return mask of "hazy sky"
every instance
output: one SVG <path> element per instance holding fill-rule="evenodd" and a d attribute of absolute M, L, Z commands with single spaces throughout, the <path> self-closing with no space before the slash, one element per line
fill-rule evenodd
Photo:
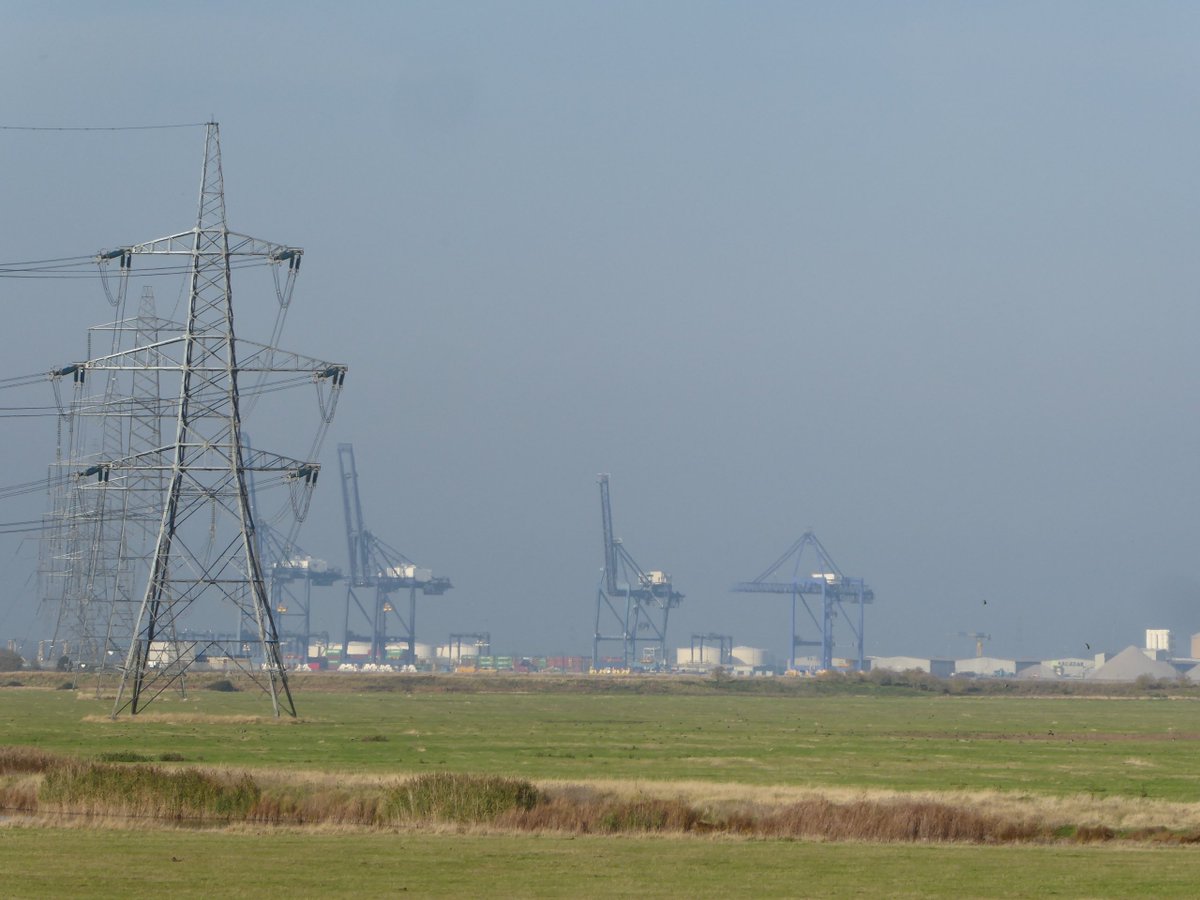
<path fill-rule="evenodd" d="M 345 394 L 321 462 L 336 472 L 336 442 L 354 442 L 370 529 L 457 586 L 420 607 L 418 639 L 443 642 L 448 631 L 491 630 L 497 652 L 589 652 L 602 547 L 596 472 L 610 472 L 616 531 L 643 567 L 667 569 L 687 597 L 671 621 L 672 646 L 702 630 L 786 654 L 787 599 L 730 594 L 811 527 L 847 573 L 866 578 L 877 593 L 867 621 L 867 653 L 973 654 L 961 631 L 989 631 L 997 655 L 1072 655 L 1139 642 L 1147 626 L 1200 632 L 1196 499 L 1200 492 L 1196 343 L 1200 328 L 1200 7 L 1187 3 L 854 3 L 544 2 L 320 4 L 7 3 L 0 37 L 1 125 L 98 126 L 220 121 L 230 227 L 307 250 L 284 346 L 351 366 Z M 204 145 L 199 129 L 135 132 L 0 132 L 0 262 L 81 255 L 191 227 Z M 1 279 L 3 377 L 44 371 L 82 356 L 85 329 L 112 316 L 97 282 Z M 36 542 L 0 536 L 0 636 L 34 634 Z M 6 486 L 37 479 L 54 453 L 54 419 L 3 419 Z M 346 566 L 338 479 L 324 479 L 300 541 L 309 551 Z M 267 281 L 234 288 L 241 322 L 274 303 Z M 340 631 L 342 589 L 317 591 L 318 620 Z M 2 501 L 0 522 L 37 517 L 43 496 Z M 47 403 L 50 390 L 40 385 L 0 394 L 0 405 Z M 164 314 L 176 295 L 156 284 Z"/>

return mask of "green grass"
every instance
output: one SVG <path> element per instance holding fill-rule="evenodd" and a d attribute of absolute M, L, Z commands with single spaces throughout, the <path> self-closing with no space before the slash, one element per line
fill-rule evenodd
<path fill-rule="evenodd" d="M 106 719 L 112 703 L 88 690 L 0 687 L 0 742 L 96 761 L 87 780 L 61 789 L 100 793 L 127 780 L 107 774 L 122 767 L 227 766 L 241 769 L 429 776 L 423 783 L 437 790 L 445 772 L 539 780 L 693 781 L 726 784 L 937 790 L 1002 790 L 1021 796 L 1144 797 L 1200 803 L 1200 704 L 1193 696 L 1168 700 L 951 695 L 901 688 L 728 691 L 613 688 L 585 680 L 579 690 L 488 691 L 450 679 L 442 690 L 423 682 L 397 692 L 365 680 L 328 678 L 295 683 L 301 721 L 274 720 L 261 693 L 198 690 L 157 700 L 141 718 Z M 661 835 L 482 834 L 455 826 L 449 814 L 441 830 L 294 830 L 266 827 L 226 830 L 18 827 L 0 829 L 0 869 L 6 873 L 5 896 L 311 896 L 327 893 L 428 896 L 844 897 L 1193 896 L 1200 876 L 1200 848 L 1133 843 L 1014 845 L 824 843 Z M 194 779 L 166 785 L 180 809 L 225 809 L 227 784 Z M 611 813 L 655 825 L 658 807 L 634 804 Z"/>
<path fill-rule="evenodd" d="M 261 693 L 192 691 L 187 699 L 160 697 L 141 719 L 107 720 L 110 703 L 88 694 L 29 688 L 0 688 L 0 742 L 89 757 L 173 759 L 185 763 L 375 773 L 465 772 L 537 779 L 677 780 L 920 790 L 995 790 L 1052 795 L 1140 796 L 1179 801 L 1200 801 L 1200 703 L 1195 700 L 1048 698 L 919 694 L 810 696 L 547 693 L 332 693 L 297 690 L 301 721 L 272 720 Z"/>
<path fill-rule="evenodd" d="M 384 896 L 457 897 L 884 897 L 1194 896 L 1200 864 L 1195 852 L 1185 848 L 911 846 L 699 839 L 693 838 L 516 837 L 467 834 L 156 831 L 14 828 L 0 832 L 0 870 L 5 871 L 5 896 L 19 898 L 55 896 L 186 897 Z"/>

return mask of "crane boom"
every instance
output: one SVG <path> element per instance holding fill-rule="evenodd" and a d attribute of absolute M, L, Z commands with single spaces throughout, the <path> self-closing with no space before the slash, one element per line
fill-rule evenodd
<path fill-rule="evenodd" d="M 369 625 L 369 658 L 374 663 L 383 662 L 398 643 L 405 646 L 404 658 L 407 663 L 415 662 L 416 638 L 415 623 L 418 591 L 425 596 L 440 596 L 453 587 L 448 577 L 434 575 L 432 570 L 417 565 L 409 558 L 377 537 L 365 527 L 353 445 L 347 443 L 337 445 L 342 484 L 343 509 L 346 523 L 349 571 L 343 628 L 345 654 L 350 654 L 352 614 L 357 611 L 360 623 Z M 407 613 L 391 596 L 398 591 L 408 591 Z M 365 593 L 360 597 L 357 588 L 367 588 L 374 596 Z"/>
<path fill-rule="evenodd" d="M 608 474 L 599 474 L 599 478 L 605 561 L 605 577 L 606 589 L 610 595 L 615 595 L 617 591 L 617 572 L 618 554 L 613 529 Z"/>
<path fill-rule="evenodd" d="M 348 545 L 349 573 L 351 585 L 364 585 L 368 574 L 367 567 L 369 552 L 368 542 L 365 538 L 365 531 L 353 445 L 348 443 L 340 443 L 337 447 L 342 489 L 342 495 Z"/>
<path fill-rule="evenodd" d="M 605 564 L 597 595 L 595 626 L 593 638 L 593 666 L 599 668 L 601 662 L 600 645 L 604 642 L 620 643 L 622 650 L 621 665 L 626 668 L 635 665 L 661 666 L 666 660 L 666 633 L 670 610 L 678 606 L 684 595 L 674 589 L 670 575 L 660 570 L 644 571 L 622 543 L 614 536 L 608 474 L 602 474 L 597 477 L 600 489 Z M 638 658 L 639 645 L 651 651 L 650 657 Z M 601 626 L 606 622 L 614 630 L 606 633 Z"/>

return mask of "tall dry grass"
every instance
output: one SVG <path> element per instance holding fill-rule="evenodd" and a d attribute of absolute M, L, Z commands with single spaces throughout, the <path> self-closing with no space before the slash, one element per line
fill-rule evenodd
<path fill-rule="evenodd" d="M 494 822 L 507 811 L 531 809 L 541 801 L 541 795 L 532 783 L 524 780 L 450 773 L 431 773 L 388 783 L 332 784 L 323 779 L 317 783 L 292 783 L 281 781 L 265 786 L 248 817 L 251 821 L 267 824 L 323 824 L 369 826 L 390 826 L 436 822 L 476 825 Z"/>
<path fill-rule="evenodd" d="M 492 821 L 502 814 L 514 810 L 528 811 L 536 806 L 541 798 L 536 788 L 529 781 L 491 776 L 477 776 L 454 773 L 431 773 L 403 781 L 388 792 L 385 803 L 386 812 L 393 820 L 428 819 L 466 823 L 476 823 Z"/>
<path fill-rule="evenodd" d="M 550 796 L 531 808 L 511 811 L 497 818 L 497 824 L 505 828 L 522 831 L 549 831 L 582 834 L 597 834 L 670 832 L 683 833 L 715 830 L 715 826 L 704 822 L 701 813 L 682 801 L 647 797 L 632 799 L 590 796 L 585 798 L 559 795 Z"/>
<path fill-rule="evenodd" d="M 1087 843 L 1120 839 L 1180 843 L 1200 842 L 1200 827 L 1168 819 L 1122 829 L 1094 820 L 1067 820 L 1037 806 L 981 802 L 966 796 L 957 801 L 918 795 L 886 794 L 875 796 L 762 789 L 717 796 L 659 786 L 548 784 L 539 787 L 526 780 L 443 772 L 389 779 L 161 766 L 145 762 L 120 763 L 64 757 L 26 748 L 0 748 L 0 808 L 53 821 L 72 821 L 104 825 L 131 822 L 188 825 L 245 825 L 351 827 L 473 827 L 506 831 L 587 834 L 651 833 L 704 834 L 831 841 L 1001 843 L 1057 840 Z"/>
<path fill-rule="evenodd" d="M 1009 820 L 964 807 L 922 800 L 855 801 L 839 804 L 820 797 L 788 806 L 776 812 L 764 815 L 754 820 L 754 833 L 762 835 L 821 839 L 835 841 L 1009 843 L 1039 839 L 1048 836 L 1045 824 Z"/>
<path fill-rule="evenodd" d="M 45 812 L 92 816 L 125 816 L 164 821 L 192 820 L 226 822 L 245 819 L 252 811 L 261 793 L 260 788 L 248 774 L 206 772 L 196 769 L 165 769 L 151 765 L 122 765 L 84 761 L 67 761 L 45 770 L 37 795 L 39 809 Z"/>
<path fill-rule="evenodd" d="M 42 773 L 62 763 L 62 757 L 34 748 L 14 746 L 0 746 L 0 776 L 17 774 L 36 773 Z"/>
<path fill-rule="evenodd" d="M 835 841 L 1010 843 L 1051 838 L 1053 830 L 1043 823 L 1007 819 L 966 808 L 928 801 L 896 799 L 879 801 L 859 800 L 841 803 L 817 796 L 781 807 L 746 805 L 721 811 L 700 809 L 681 800 L 661 797 L 619 798 L 603 795 L 581 796 L 577 790 L 570 795 L 553 795 L 531 809 L 507 813 L 498 823 L 517 830 L 586 833 L 647 832 L 718 833 L 757 837 L 794 838 Z"/>

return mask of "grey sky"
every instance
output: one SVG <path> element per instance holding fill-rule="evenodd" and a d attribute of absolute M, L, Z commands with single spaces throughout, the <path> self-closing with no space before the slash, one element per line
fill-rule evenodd
<path fill-rule="evenodd" d="M 786 600 L 728 594 L 730 583 L 756 575 L 810 526 L 847 572 L 867 578 L 878 595 L 867 621 L 868 653 L 971 654 L 959 631 L 990 631 L 999 654 L 1063 655 L 1139 641 L 1146 626 L 1200 632 L 1195 520 L 1200 432 L 1196 411 L 1198 132 L 1200 9 L 1191 4 L 379 3 L 334 12 L 318 4 L 8 4 L 0 44 L 6 125 L 110 125 L 220 120 L 231 228 L 305 247 L 307 255 L 284 345 L 352 367 L 323 463 L 336 468 L 335 442 L 354 442 L 370 528 L 420 562 L 452 577 L 458 589 L 421 607 L 420 639 L 443 640 L 447 631 L 491 629 L 498 651 L 589 651 L 601 547 L 596 472 L 610 471 L 617 532 L 644 567 L 668 569 L 687 598 L 673 620 L 672 645 L 699 631 L 731 632 L 737 642 L 786 651 Z M 0 132 L 3 262 L 81 254 L 191 226 L 204 134 L 198 130 L 109 134 Z M 84 329 L 109 315 L 95 282 L 3 280 L 5 376 L 37 372 L 81 356 Z M 34 544 L 0 537 L 0 635 L 32 630 Z M 4 419 L 7 485 L 39 477 L 53 451 L 53 421 Z M 325 480 L 300 541 L 314 553 L 346 565 L 337 480 Z M 234 284 L 240 315 L 250 326 L 270 293 Z M 38 496 L 3 502 L 2 522 L 37 516 Z M 329 628 L 341 620 L 341 591 L 318 593 Z M 46 402 L 50 391 L 35 388 L 6 404 Z"/>

